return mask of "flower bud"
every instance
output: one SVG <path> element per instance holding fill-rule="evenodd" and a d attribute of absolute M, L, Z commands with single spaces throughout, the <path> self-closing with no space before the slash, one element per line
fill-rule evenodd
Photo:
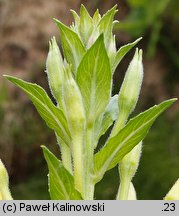
<path fill-rule="evenodd" d="M 138 100 L 139 95 L 143 78 L 143 74 L 142 55 L 142 50 L 139 50 L 137 48 L 134 56 L 128 68 L 123 82 L 120 90 L 119 95 L 118 103 L 119 107 L 120 115 L 123 115 L 127 117 L 131 114 L 135 107 Z"/>
<path fill-rule="evenodd" d="M 49 46 L 50 46 L 46 64 L 48 78 L 49 82 L 49 86 L 52 94 L 59 104 L 61 106 L 62 106 L 62 102 L 63 100 L 62 93 L 64 77 L 64 66 L 61 54 L 58 46 L 56 42 L 55 38 L 54 36 L 50 42 L 49 41 Z"/>
<path fill-rule="evenodd" d="M 77 190 L 83 193 L 83 180 L 84 170 L 83 166 L 84 160 L 83 162 L 84 144 L 84 135 L 86 120 L 83 102 L 82 99 L 81 93 L 77 84 L 75 81 L 71 72 L 71 68 L 68 66 L 66 69 L 65 73 L 64 94 L 65 109 L 68 126 L 70 130 L 72 139 L 72 153 L 73 158 L 75 186 Z"/>
<path fill-rule="evenodd" d="M 179 178 L 176 182 L 165 197 L 164 200 L 179 200 Z"/>
<path fill-rule="evenodd" d="M 132 182 L 130 182 L 130 186 L 128 195 L 128 199 L 126 200 L 137 200 L 136 193 L 135 189 Z"/>
<path fill-rule="evenodd" d="M 141 142 L 136 146 L 125 156 L 124 157 L 120 163 L 119 167 L 120 175 L 121 177 L 127 173 L 128 175 L 128 179 L 129 177 L 131 181 L 132 179 L 135 174 L 137 170 L 140 158 L 142 145 L 142 142 Z"/>
<path fill-rule="evenodd" d="M 82 98 L 81 93 L 76 82 L 75 81 L 71 72 L 71 68 L 68 66 L 65 72 L 64 92 L 64 99 L 66 111 L 67 120 L 69 125 L 70 131 L 73 133 L 80 133 L 81 130 L 84 130 L 85 118 L 85 113 Z"/>
<path fill-rule="evenodd" d="M 11 194 L 9 190 L 9 179 L 8 174 L 5 167 L 0 159 L 0 200 L 12 200 Z"/>

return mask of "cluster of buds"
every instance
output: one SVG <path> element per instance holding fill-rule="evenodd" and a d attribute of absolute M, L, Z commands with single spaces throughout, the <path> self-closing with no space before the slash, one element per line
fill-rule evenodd
<path fill-rule="evenodd" d="M 80 88 L 78 86 L 76 78 L 78 67 L 86 52 L 90 49 L 100 36 L 102 34 L 107 55 L 109 59 L 112 74 L 123 57 L 141 38 L 130 44 L 128 44 L 122 47 L 117 51 L 115 39 L 115 35 L 113 35 L 113 27 L 118 22 L 113 19 L 117 11 L 115 6 L 101 17 L 97 9 L 92 17 L 91 17 L 85 7 L 82 5 L 80 9 L 80 16 L 75 11 L 71 10 L 74 20 L 71 26 L 67 27 L 58 20 L 54 19 L 60 30 L 62 47 L 64 52 L 64 61 L 54 37 L 50 43 L 50 47 L 46 65 L 49 84 L 52 94 L 55 98 L 59 107 L 63 112 L 66 117 L 71 134 L 72 140 L 72 147 L 74 151 L 76 148 L 81 149 L 81 155 L 85 151 L 83 144 L 84 132 L 88 122 L 87 111 L 86 113 L 83 97 L 84 92 L 80 92 Z M 136 50 L 134 57 L 128 68 L 125 78 L 120 90 L 118 100 L 118 108 L 120 115 L 116 121 L 115 127 L 113 128 L 112 135 L 114 135 L 124 126 L 127 119 L 134 109 L 137 102 L 143 77 L 142 56 L 142 51 L 137 49 Z M 139 161 L 141 144 L 131 153 L 125 157 L 120 166 L 121 178 L 123 175 L 124 171 L 128 166 L 131 171 L 129 179 L 131 180 L 137 168 Z M 74 156 L 74 170 L 75 168 L 75 153 Z M 132 185 L 130 190 L 135 191 Z M 78 156 L 80 159 L 80 152 L 78 151 Z M 112 92 L 112 87 L 110 90 L 110 95 Z M 96 118 L 94 121 L 98 121 Z"/>
<path fill-rule="evenodd" d="M 116 8 L 118 6 L 115 6 L 105 14 L 102 19 L 98 9 L 94 14 L 93 17 L 91 17 L 85 7 L 82 4 L 80 11 L 80 18 L 78 15 L 74 10 L 71 10 L 72 13 L 75 21 L 76 22 L 72 23 L 71 28 L 72 29 L 78 34 L 85 47 L 88 48 L 94 43 L 99 36 L 99 35 L 103 33 L 104 35 L 104 41 L 108 54 L 111 63 L 113 63 L 116 53 L 116 48 L 115 37 L 112 32 L 114 25 L 119 21 L 115 20 L 113 21 L 115 15 L 117 11 Z"/>

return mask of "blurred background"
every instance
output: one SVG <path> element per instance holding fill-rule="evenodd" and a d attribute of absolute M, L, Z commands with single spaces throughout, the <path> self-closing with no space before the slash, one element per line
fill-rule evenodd
<path fill-rule="evenodd" d="M 49 199 L 47 188 L 47 169 L 40 146 L 43 144 L 49 147 L 56 155 L 60 155 L 53 132 L 47 127 L 36 111 L 32 104 L 21 90 L 12 85 L 1 76 L 4 74 L 10 74 L 38 84 L 43 86 L 49 94 L 46 75 L 44 72 L 46 59 L 48 51 L 48 42 L 53 35 L 55 35 L 60 46 L 59 34 L 58 30 L 52 19 L 54 17 L 69 25 L 72 21 L 72 17 L 69 11 L 71 8 L 78 12 L 81 2 L 85 5 L 92 16 L 97 7 L 102 14 L 112 7 L 114 4 L 118 4 L 118 12 L 115 18 L 121 22 L 115 28 L 116 39 L 118 48 L 126 43 L 134 41 L 138 37 L 142 36 L 143 40 L 137 45 L 144 50 L 144 63 L 145 75 L 141 93 L 135 114 L 136 114 L 166 99 L 179 96 L 179 42 L 178 38 L 179 32 L 179 1 L 177 0 L 125 0 L 92 0 L 88 1 L 82 0 L 0 0 L 0 157 L 7 167 L 10 177 L 10 185 L 14 199 Z M 177 102 L 164 114 L 158 118 L 144 142 L 142 158 L 138 171 L 134 179 L 134 184 L 137 191 L 138 199 L 162 199 L 179 176 L 179 102 Z M 113 169 L 105 175 L 105 177 L 96 187 L 96 199 L 114 199 L 117 189 L 119 181 L 117 170 Z M 114 77 L 114 85 L 113 90 L 114 94 L 118 92 L 128 64 L 134 53 L 134 48 L 123 60 L 118 67 Z"/>

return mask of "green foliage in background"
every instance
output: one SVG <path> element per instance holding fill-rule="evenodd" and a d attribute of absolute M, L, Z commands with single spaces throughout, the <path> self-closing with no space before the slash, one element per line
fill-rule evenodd
<path fill-rule="evenodd" d="M 144 36 L 149 29 L 151 30 L 150 37 L 148 44 L 148 56 L 152 56 L 155 54 L 156 46 L 158 42 L 160 39 L 160 31 L 164 24 L 164 20 L 163 19 L 167 8 L 171 0 L 157 0 L 159 1 L 151 0 L 150 1 L 144 0 L 127 0 L 127 4 L 129 5 L 130 11 L 129 15 L 127 15 L 127 17 L 124 21 L 119 23 L 117 28 L 121 29 L 128 32 L 132 37 Z"/>

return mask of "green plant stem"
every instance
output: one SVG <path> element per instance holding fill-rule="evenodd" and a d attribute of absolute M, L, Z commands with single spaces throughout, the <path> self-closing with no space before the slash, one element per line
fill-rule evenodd
<path fill-rule="evenodd" d="M 128 174 L 127 169 L 126 169 L 122 171 L 120 170 L 120 166 L 119 168 L 119 173 L 121 174 L 120 177 L 120 184 L 116 199 L 119 200 L 128 200 L 128 196 L 130 185 L 131 179 L 129 175 Z"/>
<path fill-rule="evenodd" d="M 71 151 L 69 147 L 69 146 L 66 145 L 57 135 L 56 133 L 56 138 L 59 146 L 60 146 L 62 158 L 62 162 L 64 166 L 71 174 L 73 173 L 72 168 L 72 164 Z"/>
<path fill-rule="evenodd" d="M 93 164 L 94 145 L 94 127 L 89 127 L 88 129 L 87 127 L 86 140 L 86 144 L 84 156 L 85 165 L 84 176 L 84 199 L 87 200 L 93 200 L 94 196 L 94 183 L 92 178 Z"/>
<path fill-rule="evenodd" d="M 111 133 L 111 137 L 115 136 L 125 125 L 126 119 L 127 121 L 127 116 L 121 113 L 119 116 L 119 118 L 117 120 Z"/>
<path fill-rule="evenodd" d="M 62 144 L 61 145 L 61 150 L 62 158 L 62 162 L 64 166 L 71 174 L 73 173 L 72 169 L 72 165 L 71 152 L 70 148 L 64 143 Z"/>
<path fill-rule="evenodd" d="M 127 200 L 130 186 L 131 179 L 129 174 L 128 176 L 128 171 L 129 171 L 127 167 L 126 168 L 121 170 L 119 165 L 120 184 L 117 195 L 116 199 L 119 200 Z M 127 113 L 121 113 L 117 121 L 114 126 L 114 128 L 111 133 L 111 136 L 115 136 L 125 125 L 125 123 L 127 119 Z"/>
<path fill-rule="evenodd" d="M 83 178 L 84 174 L 84 170 L 83 151 L 83 136 L 80 134 L 75 134 L 72 139 L 73 147 L 73 153 L 74 171 L 74 177 L 75 187 L 82 195 L 83 197 L 84 191 L 84 182 Z"/>

